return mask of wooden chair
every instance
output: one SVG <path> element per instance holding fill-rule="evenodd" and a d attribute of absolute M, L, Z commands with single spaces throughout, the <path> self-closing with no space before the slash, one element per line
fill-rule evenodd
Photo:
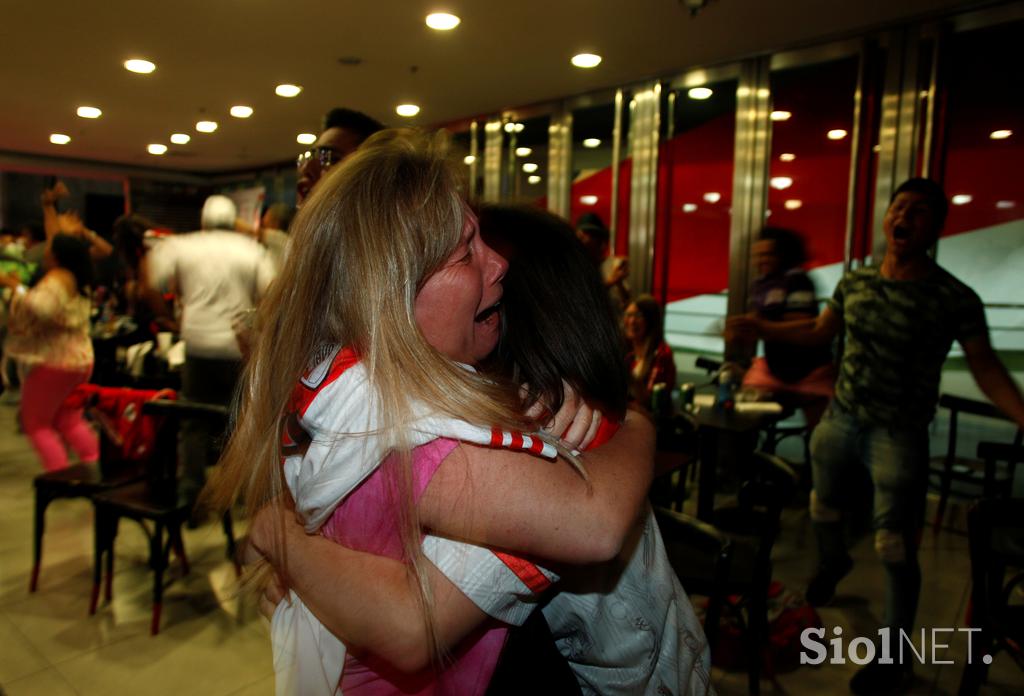
<path fill-rule="evenodd" d="M 981 685 L 987 678 L 988 666 L 983 658 L 1004 651 L 1011 655 L 1020 666 L 1024 669 L 1024 605 L 1010 601 L 1014 590 L 1024 585 L 1024 506 L 1024 498 L 994 500 L 985 498 L 972 507 L 968 514 L 968 529 L 972 580 L 970 625 L 981 630 L 972 635 L 971 662 L 965 666 L 959 690 L 960 696 L 970 696 L 978 693 Z M 1013 568 L 1014 575 L 1007 581 L 1007 568 Z M 1014 456 L 1021 457 L 1019 450 Z"/>
<path fill-rule="evenodd" d="M 96 522 L 93 578 L 94 582 L 90 602 L 90 616 L 96 612 L 105 563 L 106 579 L 104 597 L 109 602 L 112 597 L 114 546 L 120 518 L 138 521 L 150 540 L 149 561 L 154 573 L 153 604 L 150 631 L 153 636 L 159 632 L 164 581 L 163 575 L 169 561 L 170 553 L 173 549 L 181 561 L 183 570 L 187 574 L 189 570 L 181 530 L 191 514 L 190 504 L 179 495 L 177 487 L 178 450 L 177 437 L 182 418 L 207 418 L 221 428 L 226 427 L 228 411 L 223 406 L 179 401 L 154 401 L 144 404 L 143 413 L 163 420 L 158 431 L 156 449 L 147 462 L 145 479 L 137 483 L 93 495 Z M 225 513 L 222 522 L 227 542 L 227 556 L 235 562 L 236 574 L 241 572 L 236 556 L 232 521 L 229 513 Z"/>
<path fill-rule="evenodd" d="M 989 471 L 980 454 L 978 458 L 961 457 L 957 455 L 958 433 L 961 413 L 1006 422 L 1010 419 L 990 403 L 948 394 L 942 394 L 938 406 L 949 410 L 949 434 L 946 454 L 931 459 L 930 474 L 934 486 L 939 492 L 939 500 L 932 526 L 935 533 L 940 529 L 952 490 L 954 482 L 972 489 L 973 497 L 981 498 L 986 487 L 990 489 L 990 497 L 999 489 L 1006 496 L 1013 481 L 994 466 Z M 1021 447 L 1024 431 L 1018 428 L 1013 441 L 1014 446 Z M 986 478 L 990 474 L 991 480 L 986 483 Z"/>
<path fill-rule="evenodd" d="M 136 418 L 148 418 L 137 413 L 138 404 L 157 395 L 173 398 L 173 390 L 153 391 L 86 385 L 79 390 L 84 404 L 91 417 L 100 424 L 100 458 L 98 464 L 77 464 L 58 471 L 42 473 L 34 479 L 35 499 L 35 513 L 33 543 L 33 567 L 30 579 L 30 592 L 37 591 L 42 557 L 42 542 L 45 531 L 45 512 L 53 500 L 87 497 L 141 480 L 143 476 L 142 460 L 128 455 L 120 438 L 123 433 L 117 428 L 119 420 L 126 419 L 134 429 L 144 426 Z"/>

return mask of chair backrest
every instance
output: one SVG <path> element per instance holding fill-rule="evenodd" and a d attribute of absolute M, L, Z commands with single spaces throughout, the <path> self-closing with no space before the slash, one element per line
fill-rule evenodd
<path fill-rule="evenodd" d="M 950 394 L 942 393 L 939 400 L 939 407 L 949 409 L 949 434 L 946 458 L 951 461 L 956 457 L 959 417 L 961 413 L 1004 421 L 1012 420 L 992 404 L 988 402 Z M 1020 436 L 1020 430 L 1018 430 L 1018 439 Z"/>
<path fill-rule="evenodd" d="M 1018 498 L 981 499 L 968 511 L 968 529 L 972 579 L 972 616 L 974 626 L 990 629 L 999 625 L 1004 615 L 1011 587 L 1004 587 L 1005 571 L 1008 565 L 1024 567 L 1024 499 Z M 1014 584 L 1024 582 L 1024 576 L 1018 574 L 1010 583 Z"/>
<path fill-rule="evenodd" d="M 178 434 L 182 420 L 191 418 L 207 420 L 220 428 L 226 428 L 229 417 L 229 411 L 225 406 L 195 402 L 163 400 L 152 400 L 143 404 L 142 411 L 144 415 L 157 419 L 158 423 L 155 448 L 146 463 L 146 480 L 152 494 L 171 498 L 177 496 L 178 441 Z"/>

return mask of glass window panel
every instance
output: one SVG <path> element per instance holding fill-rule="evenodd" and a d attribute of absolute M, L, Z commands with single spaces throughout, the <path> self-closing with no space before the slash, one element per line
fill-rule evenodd
<path fill-rule="evenodd" d="M 507 122 L 504 126 L 506 200 L 513 202 L 531 203 L 543 208 L 547 208 L 548 162 L 548 152 L 550 116 L 544 115 L 537 117 Z"/>
<path fill-rule="evenodd" d="M 1024 267 L 1024 181 L 1019 170 L 1024 158 L 1024 72 L 1009 67 L 1020 63 L 1020 38 L 1024 33 L 1024 21 L 951 35 L 943 58 L 945 90 L 945 131 L 940 148 L 944 169 L 943 184 L 952 203 L 937 255 L 940 264 L 975 290 L 986 304 L 993 345 L 1002 350 L 1024 350 L 1024 308 L 1021 304 L 1020 269 Z"/>
<path fill-rule="evenodd" d="M 767 225 L 793 229 L 805 240 L 808 261 L 806 266 L 815 282 L 819 296 L 829 296 L 842 274 L 845 255 L 851 150 L 859 56 L 772 72 L 771 80 L 773 106 L 772 127 L 772 146 L 769 170 Z"/>
<path fill-rule="evenodd" d="M 658 214 L 655 247 L 653 286 L 655 295 L 666 302 L 666 340 L 677 350 L 701 353 L 722 353 L 722 322 L 726 313 L 729 258 L 737 80 L 730 79 L 703 85 L 699 92 L 686 88 L 664 91 L 663 138 L 659 150 Z"/>

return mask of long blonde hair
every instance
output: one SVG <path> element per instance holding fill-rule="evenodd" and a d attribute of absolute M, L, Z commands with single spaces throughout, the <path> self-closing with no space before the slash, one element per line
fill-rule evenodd
<path fill-rule="evenodd" d="M 320 182 L 293 222 L 291 247 L 284 267 L 257 311 L 257 339 L 242 380 L 233 431 L 217 474 L 208 487 L 207 498 L 215 507 L 226 508 L 241 497 L 249 511 L 257 510 L 284 492 L 279 448 L 290 395 L 319 348 L 338 344 L 354 348 L 364 363 L 377 397 L 379 431 L 375 434 L 395 456 L 384 473 L 399 502 L 396 506 L 406 562 L 418 581 L 431 648 L 439 655 L 433 627 L 432 603 L 420 549 L 420 526 L 412 495 L 409 445 L 403 426 L 411 420 L 410 404 L 414 400 L 431 405 L 437 412 L 480 425 L 522 429 L 530 425 L 518 411 L 515 394 L 457 366 L 426 342 L 414 319 L 414 302 L 418 289 L 446 261 L 462 240 L 466 211 L 457 170 L 448 158 L 445 138 L 411 131 L 382 131 L 371 138 Z"/>

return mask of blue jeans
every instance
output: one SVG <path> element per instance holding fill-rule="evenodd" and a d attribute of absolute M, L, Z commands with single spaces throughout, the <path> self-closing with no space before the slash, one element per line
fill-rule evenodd
<path fill-rule="evenodd" d="M 871 504 L 876 551 L 887 568 L 885 624 L 893 628 L 913 629 L 920 586 L 920 571 L 917 561 L 918 539 L 923 522 L 927 485 L 929 439 L 926 426 L 902 429 L 860 422 L 833 400 L 812 436 L 811 449 L 813 484 L 811 516 L 816 525 L 823 563 L 847 556 L 840 524 L 841 514 Z M 865 489 L 860 484 L 866 472 L 870 477 L 872 486 L 871 501 L 851 499 Z"/>

